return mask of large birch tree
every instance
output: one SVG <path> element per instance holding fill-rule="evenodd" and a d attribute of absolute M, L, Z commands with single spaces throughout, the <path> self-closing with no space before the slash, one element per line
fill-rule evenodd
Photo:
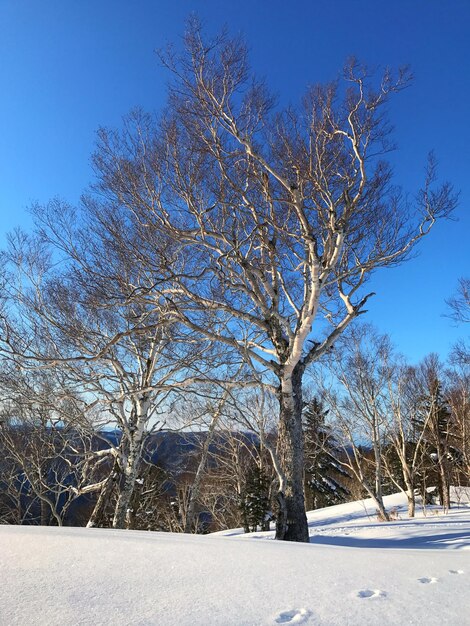
<path fill-rule="evenodd" d="M 423 186 L 412 200 L 393 184 L 392 168 L 383 158 L 392 147 L 385 107 L 390 98 L 410 83 L 406 69 L 376 77 L 355 62 L 348 64 L 340 80 L 308 89 L 299 107 L 279 108 L 264 84 L 249 69 L 244 42 L 223 35 L 210 42 L 204 40 L 198 23 L 189 25 L 182 56 L 171 52 L 162 58 L 172 75 L 167 112 L 155 127 L 149 118 L 137 115 L 128 121 L 122 133 L 102 131 L 95 159 L 99 194 L 105 194 L 107 203 L 127 208 L 139 231 L 143 247 L 148 248 L 153 238 L 164 236 L 180 244 L 180 254 L 165 263 L 166 279 L 143 294 L 148 301 L 163 302 L 187 328 L 233 351 L 276 390 L 279 406 L 277 453 L 281 461 L 283 478 L 278 485 L 279 511 L 276 534 L 277 539 L 308 541 L 303 489 L 302 382 L 306 368 L 323 356 L 347 327 L 363 312 L 371 293 L 366 290 L 367 278 L 375 269 L 404 262 L 420 239 L 427 235 L 438 218 L 447 216 L 456 203 L 451 186 L 435 184 L 435 162 L 430 158 Z"/>

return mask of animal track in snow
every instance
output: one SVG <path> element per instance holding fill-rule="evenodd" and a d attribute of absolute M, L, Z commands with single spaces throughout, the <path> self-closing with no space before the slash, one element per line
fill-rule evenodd
<path fill-rule="evenodd" d="M 421 577 L 423 578 L 419 578 L 418 581 L 423 584 L 433 584 L 438 582 L 438 578 L 432 577 Z"/>
<path fill-rule="evenodd" d="M 387 593 L 384 591 L 376 589 L 372 590 L 373 589 L 364 589 L 366 590 L 361 590 L 357 592 L 357 597 L 364 598 L 371 598 L 386 597 Z"/>
<path fill-rule="evenodd" d="M 464 570 L 449 570 L 449 573 L 452 574 L 464 574 Z"/>
<path fill-rule="evenodd" d="M 295 609 L 287 611 L 281 612 L 275 619 L 275 623 L 280 624 L 300 624 L 306 622 L 311 615 L 311 611 L 304 608 L 299 609 Z"/>

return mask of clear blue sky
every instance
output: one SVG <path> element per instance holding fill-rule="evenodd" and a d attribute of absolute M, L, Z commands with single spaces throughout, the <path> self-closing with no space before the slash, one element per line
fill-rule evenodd
<path fill-rule="evenodd" d="M 265 76 L 284 101 L 296 102 L 307 84 L 334 78 L 348 56 L 355 55 L 370 65 L 411 65 L 416 78 L 413 87 L 400 95 L 390 108 L 399 150 L 393 157 L 397 181 L 413 192 L 420 184 L 427 152 L 434 148 L 440 163 L 440 173 L 461 191 L 458 221 L 440 224 L 420 248 L 420 255 L 402 267 L 378 273 L 372 284 L 377 295 L 369 307 L 368 320 L 390 334 L 400 350 L 414 360 L 433 350 L 445 356 L 451 344 L 469 330 L 455 327 L 442 315 L 446 310 L 444 299 L 453 293 L 459 276 L 470 274 L 469 234 L 470 230 L 470 0 L 232 0 L 171 0 L 0 0 L 0 245 L 4 245 L 4 233 L 18 225 L 28 228 L 31 222 L 26 208 L 34 201 L 44 202 L 57 195 L 74 203 L 92 178 L 90 159 L 97 126 L 118 126 L 122 115 L 136 105 L 155 111 L 164 103 L 166 78 L 153 50 L 181 37 L 187 16 L 195 10 L 212 33 L 226 23 L 232 33 L 243 32 L 251 48 L 252 64 L 257 73 Z"/>

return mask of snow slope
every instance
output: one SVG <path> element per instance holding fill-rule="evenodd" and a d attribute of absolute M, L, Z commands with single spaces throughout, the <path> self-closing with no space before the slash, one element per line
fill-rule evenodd
<path fill-rule="evenodd" d="M 196 536 L 114 530 L 0 526 L 0 626 L 54 625 L 258 625 L 267 624 L 356 625 L 427 624 L 470 625 L 470 505 L 463 505 L 446 516 L 429 511 L 426 517 L 408 520 L 402 510 L 403 498 L 398 495 L 387 498 L 387 506 L 398 506 L 401 519 L 387 524 L 377 523 L 370 502 L 351 503 L 309 513 L 311 544 L 305 545 L 259 540 L 273 535 L 265 532 L 241 536 L 235 530 L 208 536 Z"/>

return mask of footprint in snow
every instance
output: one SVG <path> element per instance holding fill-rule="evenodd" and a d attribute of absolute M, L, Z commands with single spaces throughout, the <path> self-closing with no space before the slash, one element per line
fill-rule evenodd
<path fill-rule="evenodd" d="M 311 615 L 310 611 L 304 608 L 300 609 L 295 609 L 287 611 L 281 612 L 274 621 L 278 624 L 300 624 L 306 622 Z"/>
<path fill-rule="evenodd" d="M 421 577 L 423 578 L 419 578 L 418 581 L 423 584 L 434 584 L 438 582 L 438 578 L 432 577 Z"/>
<path fill-rule="evenodd" d="M 464 570 L 449 570 L 449 573 L 452 574 L 464 574 Z"/>
<path fill-rule="evenodd" d="M 384 591 L 376 589 L 372 590 L 373 589 L 364 589 L 366 590 L 361 590 L 357 592 L 357 597 L 364 598 L 373 598 L 386 597 L 387 593 Z"/>

